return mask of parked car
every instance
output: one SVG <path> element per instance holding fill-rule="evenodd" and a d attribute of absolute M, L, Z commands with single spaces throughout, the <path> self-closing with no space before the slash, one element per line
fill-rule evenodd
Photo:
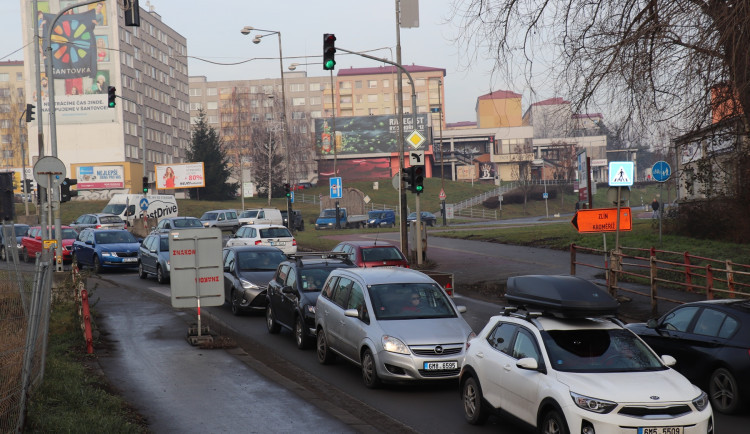
<path fill-rule="evenodd" d="M 73 228 L 78 232 L 80 232 L 84 229 L 88 228 L 99 229 L 126 229 L 126 222 L 120 217 L 113 214 L 103 213 L 93 213 L 91 214 L 84 214 L 80 216 L 73 222 L 69 226 Z"/>
<path fill-rule="evenodd" d="M 396 213 L 392 210 L 373 210 L 368 212 L 367 223 L 368 227 L 386 227 L 391 228 L 395 226 L 396 220 Z"/>
<path fill-rule="evenodd" d="M 170 264 L 169 233 L 152 233 L 143 240 L 138 251 L 138 274 L 141 279 L 145 279 L 150 275 L 154 275 L 160 284 L 166 283 L 170 277 Z"/>
<path fill-rule="evenodd" d="M 435 215 L 430 212 L 425 211 L 421 211 L 421 221 L 427 226 L 435 226 L 437 219 Z M 416 212 L 411 212 L 407 217 L 407 222 L 416 221 Z"/>
<path fill-rule="evenodd" d="M 7 248 L 11 247 L 11 243 L 15 243 L 17 249 L 20 255 L 22 248 L 22 239 L 26 234 L 30 226 L 25 224 L 15 224 L 11 225 L 3 225 L 0 229 L 0 261 L 8 261 L 8 252 Z M 5 235 L 6 231 L 10 231 L 8 242 L 6 243 Z"/>
<path fill-rule="evenodd" d="M 479 334 L 469 342 L 459 382 L 465 419 L 471 424 L 482 424 L 491 413 L 502 410 L 543 433 L 653 433 L 714 433 L 713 414 L 707 395 L 683 376 L 668 366 L 674 365 L 674 358 L 666 355 L 660 357 L 614 317 L 619 303 L 607 292 L 590 282 L 575 276 L 515 276 L 508 279 L 506 297 L 510 305 L 501 315 L 493 316 Z"/>
<path fill-rule="evenodd" d="M 255 209 L 248 209 L 239 214 L 238 218 L 240 225 L 253 224 L 270 224 L 283 225 L 283 218 L 280 210 L 273 208 L 257 208 Z"/>
<path fill-rule="evenodd" d="M 315 313 L 318 361 L 323 364 L 331 363 L 337 355 L 359 366 L 365 387 L 376 388 L 383 382 L 400 382 L 457 379 L 462 366 L 467 342 L 474 334 L 461 315 L 467 308 L 455 306 L 450 298 L 436 282 L 418 271 L 402 268 L 340 268 L 331 272 L 318 299 Z"/>
<path fill-rule="evenodd" d="M 33 262 L 38 254 L 43 250 L 42 228 L 39 226 L 29 228 L 26 235 L 22 237 L 20 257 L 26 262 Z M 67 226 L 61 226 L 61 239 L 63 250 L 63 262 L 67 262 L 71 261 L 72 245 L 78 234 L 75 230 Z M 51 230 L 50 239 L 57 239 L 56 232 L 54 227 L 50 227 Z M 56 253 L 53 253 L 53 259 L 56 259 Z"/>
<path fill-rule="evenodd" d="M 291 227 L 287 225 L 287 210 L 282 210 L 280 211 L 282 218 L 282 225 L 289 227 L 292 230 L 300 231 L 304 231 L 304 221 L 301 212 L 298 210 L 292 210 L 293 216 L 293 224 Z"/>
<path fill-rule="evenodd" d="M 296 240 L 289 230 L 285 227 L 280 225 L 244 225 L 227 241 L 226 246 L 257 245 L 270 246 L 278 248 L 286 255 L 297 253 L 297 244 Z"/>
<path fill-rule="evenodd" d="M 223 231 L 231 231 L 233 234 L 240 226 L 237 214 L 235 210 L 226 210 L 214 210 L 205 212 L 200 219 L 204 227 L 217 227 Z"/>
<path fill-rule="evenodd" d="M 312 183 L 308 182 L 298 182 L 300 183 L 296 184 L 294 189 L 296 190 L 309 189 L 313 187 Z"/>
<path fill-rule="evenodd" d="M 336 245 L 332 250 L 334 252 L 342 252 L 348 254 L 351 262 L 360 267 L 379 267 L 386 266 L 409 267 L 408 261 L 401 251 L 395 245 L 382 241 L 345 241 Z"/>
<path fill-rule="evenodd" d="M 152 232 L 168 232 L 174 229 L 204 228 L 203 223 L 198 218 L 192 217 L 167 217 L 160 220 L 156 227 L 153 228 Z"/>
<path fill-rule="evenodd" d="M 750 301 L 739 299 L 705 301 L 687 303 L 673 309 L 657 320 L 651 320 L 645 324 L 641 323 L 629 324 L 628 328 L 639 336 L 659 354 L 669 354 L 677 359 L 674 368 L 708 393 L 713 409 L 722 413 L 735 413 L 746 407 L 750 400 Z"/>
<path fill-rule="evenodd" d="M 269 333 L 278 333 L 282 327 L 292 331 L 298 348 L 303 349 L 312 346 L 315 340 L 315 314 L 317 299 L 329 274 L 337 268 L 348 268 L 355 267 L 344 254 L 338 255 L 303 254 L 294 256 L 288 260 L 281 262 L 273 278 L 269 283 L 267 293 L 266 323 Z"/>
<path fill-rule="evenodd" d="M 232 246 L 223 248 L 224 285 L 225 291 L 225 301 L 230 304 L 231 311 L 235 315 L 239 315 L 244 312 L 249 311 L 264 312 L 267 304 L 266 293 L 267 286 L 277 269 L 279 264 L 288 258 L 278 248 L 267 246 Z"/>
<path fill-rule="evenodd" d="M 91 266 L 96 273 L 100 273 L 106 268 L 133 269 L 138 267 L 138 253 L 140 246 L 140 241 L 128 231 L 123 229 L 88 229 L 81 230 L 73 244 L 73 263 L 80 269 L 86 266 Z"/>

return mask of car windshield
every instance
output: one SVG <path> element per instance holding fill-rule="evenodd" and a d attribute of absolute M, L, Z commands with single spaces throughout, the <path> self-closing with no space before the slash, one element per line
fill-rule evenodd
<path fill-rule="evenodd" d="M 168 237 L 160 237 L 160 238 L 159 250 L 162 252 L 168 252 L 169 250 L 169 242 Z"/>
<path fill-rule="evenodd" d="M 240 271 L 275 271 L 277 268 L 279 263 L 287 259 L 287 258 L 280 249 L 276 251 L 240 251 L 237 253 L 238 257 L 238 267 Z"/>
<path fill-rule="evenodd" d="M 205 212 L 200 219 L 201 220 L 216 220 L 217 218 L 217 213 L 213 212 Z"/>
<path fill-rule="evenodd" d="M 362 255 L 363 261 L 367 262 L 380 261 L 394 261 L 392 260 L 400 261 L 404 259 L 400 252 L 396 247 L 392 246 L 381 246 L 383 247 L 362 248 Z"/>
<path fill-rule="evenodd" d="M 265 229 L 260 229 L 259 232 L 261 238 L 275 238 L 288 237 L 292 237 L 292 235 L 287 228 L 267 228 Z"/>
<path fill-rule="evenodd" d="M 328 276 L 331 272 L 333 268 L 302 268 L 300 274 L 300 279 L 302 290 L 306 292 L 320 292 Z"/>
<path fill-rule="evenodd" d="M 111 232 L 95 232 L 95 242 L 98 244 L 105 244 L 128 243 L 137 243 L 137 241 L 133 235 L 129 232 L 124 230 L 123 231 Z"/>
<path fill-rule="evenodd" d="M 549 358 L 555 370 L 567 372 L 583 372 L 587 373 L 604 372 L 626 372 L 651 371 L 667 369 L 646 345 L 631 332 L 624 329 L 609 329 L 579 330 L 555 330 L 543 331 L 542 335 Z"/>
<path fill-rule="evenodd" d="M 25 226 L 16 226 L 14 229 L 16 237 L 17 236 L 22 236 L 26 235 L 27 231 L 28 231 L 29 227 Z"/>
<path fill-rule="evenodd" d="M 427 283 L 396 283 L 375 285 L 368 288 L 371 302 L 378 320 L 404 320 L 434 318 L 454 318 L 456 314 L 450 302 L 438 285 Z"/>
<path fill-rule="evenodd" d="M 196 228 L 201 228 L 203 227 L 201 223 L 198 219 L 190 218 L 192 219 L 177 219 L 173 221 L 174 228 L 189 228 L 193 227 Z"/>
<path fill-rule="evenodd" d="M 125 210 L 126 206 L 125 204 L 110 204 L 105 206 L 105 208 L 101 211 L 104 213 L 110 214 L 119 215 Z"/>
<path fill-rule="evenodd" d="M 61 239 L 76 239 L 78 235 L 78 234 L 74 229 L 70 228 L 62 228 L 62 235 Z M 51 228 L 51 239 L 56 239 L 56 233 L 55 228 Z"/>
<path fill-rule="evenodd" d="M 410 219 L 416 219 L 416 214 L 417 213 L 413 212 L 409 214 L 407 218 Z"/>
<path fill-rule="evenodd" d="M 381 211 L 371 211 L 369 212 L 368 213 L 368 217 L 372 219 L 385 219 L 387 214 Z"/>
<path fill-rule="evenodd" d="M 326 209 L 321 213 L 321 217 L 328 218 L 334 218 L 336 217 L 336 213 L 335 209 Z M 339 211 L 339 215 L 341 218 L 342 213 L 343 212 Z"/>
<path fill-rule="evenodd" d="M 256 218 L 258 213 L 258 211 L 256 210 L 249 210 L 242 212 L 239 217 L 242 218 Z"/>

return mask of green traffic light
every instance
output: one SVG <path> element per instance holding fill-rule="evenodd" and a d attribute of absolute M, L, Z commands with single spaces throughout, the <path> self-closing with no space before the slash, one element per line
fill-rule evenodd
<path fill-rule="evenodd" d="M 115 106 L 115 102 L 109 102 L 109 108 L 114 108 Z"/>
<path fill-rule="evenodd" d="M 326 70 L 332 70 L 334 67 L 336 63 L 334 60 L 327 60 L 324 65 Z"/>
<path fill-rule="evenodd" d="M 416 189 L 417 192 L 422 192 L 423 190 L 423 186 L 419 185 L 417 185 L 415 189 Z"/>

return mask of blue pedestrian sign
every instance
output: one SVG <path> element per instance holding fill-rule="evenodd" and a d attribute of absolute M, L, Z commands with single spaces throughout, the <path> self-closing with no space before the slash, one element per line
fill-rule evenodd
<path fill-rule="evenodd" d="M 652 170 L 652 176 L 656 181 L 661 182 L 665 182 L 670 178 L 671 174 L 671 167 L 667 162 L 663 161 L 658 161 L 653 165 Z"/>
<path fill-rule="evenodd" d="M 335 199 L 342 199 L 342 177 L 334 177 L 329 179 L 330 193 L 330 198 Z"/>
<path fill-rule="evenodd" d="M 634 182 L 634 162 L 609 162 L 609 186 L 632 186 Z"/>
<path fill-rule="evenodd" d="M 549 193 L 545 192 L 543 194 L 543 199 L 548 199 L 548 194 Z"/>
<path fill-rule="evenodd" d="M 290 194 L 290 203 L 294 203 L 294 191 L 291 191 Z"/>
<path fill-rule="evenodd" d="M 147 198 L 141 198 L 139 204 L 140 208 L 142 211 L 146 211 L 148 209 L 149 203 Z"/>

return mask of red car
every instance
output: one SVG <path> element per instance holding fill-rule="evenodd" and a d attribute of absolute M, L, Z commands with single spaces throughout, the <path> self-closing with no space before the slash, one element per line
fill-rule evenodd
<path fill-rule="evenodd" d="M 21 256 L 25 262 L 31 262 L 35 260 L 37 254 L 41 252 L 43 244 L 42 237 L 42 228 L 39 226 L 29 228 L 27 235 L 23 237 L 21 242 L 22 246 Z M 68 263 L 71 259 L 72 245 L 78 234 L 74 229 L 68 226 L 62 226 L 61 228 L 63 251 L 63 261 Z M 53 227 L 52 231 L 51 240 L 57 238 Z"/>
<path fill-rule="evenodd" d="M 345 241 L 338 244 L 333 250 L 335 252 L 343 252 L 349 255 L 349 259 L 357 266 L 366 268 L 370 267 L 395 266 L 409 268 L 408 261 L 398 247 L 392 244 L 381 241 Z"/>

